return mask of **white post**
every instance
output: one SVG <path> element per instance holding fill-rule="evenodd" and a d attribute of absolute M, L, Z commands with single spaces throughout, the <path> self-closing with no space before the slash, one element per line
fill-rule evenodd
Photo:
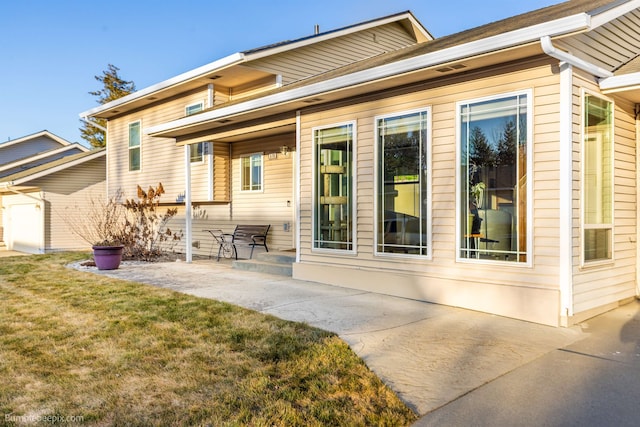
<path fill-rule="evenodd" d="M 203 143 L 208 145 L 207 150 L 208 181 L 208 200 L 213 202 L 214 196 L 214 164 L 213 141 Z M 213 84 L 209 84 L 208 87 L 207 108 L 210 108 L 214 106 L 215 93 Z"/>
<path fill-rule="evenodd" d="M 186 257 L 185 261 L 191 264 L 192 260 L 192 217 L 191 194 L 191 184 L 190 145 L 184 145 L 185 177 L 185 231 L 186 239 L 185 243 Z"/>
<path fill-rule="evenodd" d="M 301 132 L 300 126 L 301 122 L 301 117 L 299 109 L 296 113 L 296 144 L 294 172 L 295 193 L 295 197 L 294 201 L 295 205 L 295 226 L 296 258 L 296 262 L 300 262 L 301 237 L 300 226 L 301 221 L 300 206 L 301 189 L 300 178 L 300 166 Z"/>
<path fill-rule="evenodd" d="M 559 170 L 560 174 L 559 191 L 559 250 L 559 273 L 561 304 L 561 318 L 565 316 L 568 327 L 569 318 L 573 315 L 573 138 L 573 71 L 572 66 L 566 63 L 561 63 L 560 80 L 560 136 L 559 140 L 560 160 Z"/>

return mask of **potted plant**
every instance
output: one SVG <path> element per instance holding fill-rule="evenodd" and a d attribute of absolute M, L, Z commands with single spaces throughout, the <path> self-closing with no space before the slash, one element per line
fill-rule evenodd
<path fill-rule="evenodd" d="M 76 216 L 77 221 L 71 227 L 72 231 L 92 246 L 95 264 L 98 269 L 103 270 L 117 269 L 121 263 L 124 246 L 125 207 L 119 202 L 120 194 L 106 200 L 99 198 L 92 198 L 89 202 L 84 214 L 79 220 L 75 214 L 68 217 Z"/>

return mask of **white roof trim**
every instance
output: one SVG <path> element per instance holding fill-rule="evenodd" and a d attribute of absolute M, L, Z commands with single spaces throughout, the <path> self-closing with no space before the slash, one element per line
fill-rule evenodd
<path fill-rule="evenodd" d="M 0 185 L 5 187 L 19 185 L 29 181 L 43 177 L 69 168 L 106 155 L 106 150 L 98 150 L 94 153 L 69 162 L 58 165 L 54 167 L 42 170 L 31 175 L 29 175 L 10 181 L 0 182 Z"/>
<path fill-rule="evenodd" d="M 245 55 L 241 53 L 235 53 L 210 63 L 179 75 L 164 81 L 132 93 L 123 97 L 78 114 L 82 119 L 122 105 L 153 94 L 154 93 L 171 87 L 200 77 L 205 74 L 231 66 L 245 60 Z"/>
<path fill-rule="evenodd" d="M 640 0 L 629 0 L 617 6 L 609 8 L 598 14 L 594 14 L 592 18 L 591 25 L 592 29 L 599 27 L 615 19 L 640 7 Z M 597 9 L 591 12 L 597 12 Z"/>
<path fill-rule="evenodd" d="M 146 88 L 137 91 L 126 96 L 78 114 L 82 119 L 122 105 L 162 90 L 200 77 L 208 73 L 240 63 L 261 58 L 338 37 L 348 34 L 407 19 L 420 31 L 425 38 L 432 40 L 433 36 L 424 27 L 409 11 L 399 14 L 348 27 L 341 30 L 331 31 L 299 40 L 270 47 L 258 48 L 232 54 L 228 56 Z"/>
<path fill-rule="evenodd" d="M 633 73 L 617 76 L 615 76 L 603 79 L 599 82 L 600 89 L 606 93 L 610 93 L 624 91 L 633 89 L 637 89 L 640 84 L 640 72 Z"/>
<path fill-rule="evenodd" d="M 359 31 L 362 31 L 406 19 L 410 20 L 414 27 L 418 28 L 424 37 L 433 41 L 433 37 L 415 17 L 410 12 L 406 12 L 395 15 L 348 27 L 340 30 L 332 31 L 328 31 L 315 36 L 310 36 L 302 40 L 286 43 L 280 46 L 268 47 L 259 50 L 255 53 L 246 53 L 247 60 L 255 60 L 263 57 L 270 56 L 283 52 L 297 48 L 336 38 Z"/>
<path fill-rule="evenodd" d="M 575 15 L 493 36 L 453 47 L 342 76 L 335 78 L 226 107 L 146 128 L 144 132 L 152 135 L 197 124 L 203 122 L 220 119 L 224 117 L 249 111 L 265 108 L 270 106 L 362 84 L 371 81 L 387 78 L 440 64 L 532 42 L 538 42 L 542 36 L 555 36 L 588 29 L 590 24 L 590 18 L 588 14 L 581 13 Z"/>
<path fill-rule="evenodd" d="M 21 165 L 27 163 L 42 159 L 74 149 L 79 149 L 83 152 L 90 151 L 85 147 L 76 143 L 69 145 L 43 152 L 37 154 L 29 157 L 19 159 L 10 163 L 0 165 L 0 171 L 10 169 Z"/>
<path fill-rule="evenodd" d="M 33 134 L 29 135 L 8 141 L 0 144 L 0 149 L 16 144 L 31 140 L 39 137 L 46 136 L 64 146 L 70 145 L 70 142 L 48 131 L 44 130 Z"/>

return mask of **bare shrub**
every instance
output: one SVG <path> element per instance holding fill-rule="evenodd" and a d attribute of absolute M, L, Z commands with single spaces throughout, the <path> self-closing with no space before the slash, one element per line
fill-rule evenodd
<path fill-rule="evenodd" d="M 123 257 L 127 258 L 151 261 L 156 259 L 168 251 L 172 251 L 183 236 L 182 230 L 172 231 L 167 225 L 172 218 L 177 214 L 177 208 L 167 208 L 164 213 L 159 213 L 160 197 L 165 192 L 161 183 L 155 188 L 151 187 L 145 192 L 139 185 L 137 189 L 137 199 L 127 199 L 124 204 L 126 215 L 123 233 L 125 249 Z"/>
<path fill-rule="evenodd" d="M 89 199 L 86 206 L 82 208 L 83 213 L 82 217 L 78 217 L 79 208 L 76 208 L 75 212 L 68 212 L 64 219 L 67 223 L 71 231 L 83 240 L 93 246 L 117 246 L 122 245 L 125 239 L 124 232 L 124 228 L 126 221 L 126 211 L 123 205 L 119 201 L 122 197 L 122 192 L 118 191 L 115 195 L 107 199 L 103 197 L 98 197 L 94 196 Z"/>

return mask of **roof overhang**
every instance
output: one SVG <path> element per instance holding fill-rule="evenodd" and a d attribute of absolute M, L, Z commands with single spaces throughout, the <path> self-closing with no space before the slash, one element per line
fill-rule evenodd
<path fill-rule="evenodd" d="M 411 12 L 405 12 L 393 15 L 340 29 L 318 34 L 292 41 L 247 51 L 235 53 L 200 67 L 135 92 L 126 96 L 80 113 L 80 117 L 111 118 L 130 110 L 148 105 L 159 99 L 164 98 L 202 86 L 209 79 L 217 84 L 231 86 L 231 82 L 224 82 L 246 73 L 252 73 L 250 78 L 255 79 L 261 74 L 266 77 L 267 73 L 247 69 L 243 70 L 239 66 L 250 61 L 273 55 L 349 34 L 357 31 L 361 31 L 390 23 L 397 22 L 413 35 L 418 43 L 434 39 L 431 35 L 414 16 Z M 234 77 L 229 72 L 223 73 L 229 69 L 233 70 Z M 252 80 L 247 76 L 247 81 Z"/>
<path fill-rule="evenodd" d="M 640 72 L 633 73 L 617 76 L 610 77 L 600 81 L 600 89 L 605 94 L 618 94 L 635 103 L 640 104 Z"/>
<path fill-rule="evenodd" d="M 542 53 L 539 40 L 545 36 L 562 36 L 589 30 L 591 17 L 587 14 L 582 13 L 458 45 L 391 63 L 291 89 L 284 89 L 273 94 L 201 113 L 147 128 L 143 131 L 152 136 L 177 138 L 193 133 L 222 126 L 226 122 L 242 115 L 243 120 L 256 118 L 264 114 L 264 109 L 269 109 L 269 114 L 277 113 L 307 106 L 315 100 L 323 102 L 372 90 L 380 90 L 401 84 L 405 84 L 429 78 L 429 72 L 434 77 L 443 76 L 436 71 L 444 65 L 473 59 L 478 64 L 490 65 L 490 57 L 500 54 L 499 62 L 505 62 L 504 51 L 510 51 L 514 59 Z M 516 54 L 516 48 L 521 52 Z"/>

